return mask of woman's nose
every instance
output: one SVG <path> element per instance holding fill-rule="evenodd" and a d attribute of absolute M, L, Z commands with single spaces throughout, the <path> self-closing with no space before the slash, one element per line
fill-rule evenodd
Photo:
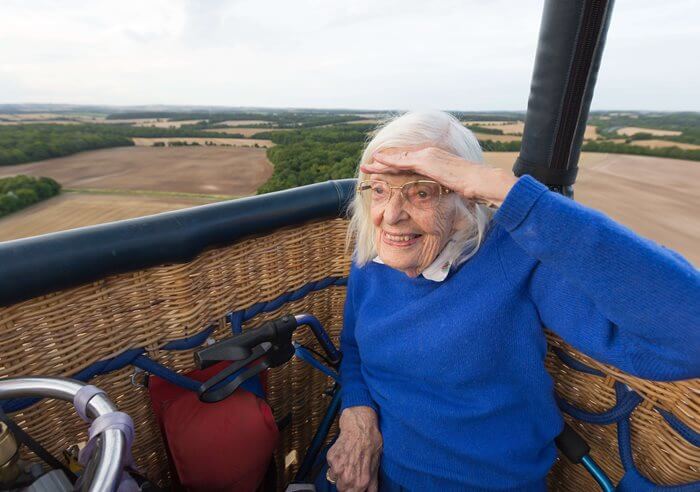
<path fill-rule="evenodd" d="M 405 201 L 401 193 L 397 191 L 395 191 L 386 204 L 384 210 L 384 220 L 388 223 L 396 223 L 404 219 L 408 218 L 408 214 L 404 208 Z"/>

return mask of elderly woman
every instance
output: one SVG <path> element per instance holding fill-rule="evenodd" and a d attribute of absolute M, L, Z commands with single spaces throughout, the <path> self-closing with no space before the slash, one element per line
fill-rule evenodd
<path fill-rule="evenodd" d="M 655 380 L 673 380 L 700 377 L 700 276 L 694 267 L 677 254 L 639 236 L 601 214 L 553 192 L 529 176 L 517 178 L 510 173 L 484 166 L 477 139 L 453 117 L 443 112 L 408 113 L 383 126 L 367 146 L 361 160 L 350 229 L 356 245 L 348 286 L 341 343 L 342 408 L 339 437 L 328 453 L 326 478 L 342 491 L 411 490 L 545 490 L 545 478 L 556 457 L 554 441 L 564 424 L 554 399 L 552 380 L 545 369 L 545 326 L 585 353 L 639 377 Z"/>

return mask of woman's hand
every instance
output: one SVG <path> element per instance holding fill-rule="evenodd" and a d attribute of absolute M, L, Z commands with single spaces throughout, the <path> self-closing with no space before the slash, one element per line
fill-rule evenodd
<path fill-rule="evenodd" d="M 336 482 L 337 489 L 341 492 L 376 492 L 378 488 L 378 472 L 383 443 L 382 437 L 379 431 L 377 415 L 372 408 L 364 406 L 346 408 L 342 413 L 339 420 L 340 434 L 336 441 L 327 454 L 327 460 L 329 467 L 329 474 Z"/>
<path fill-rule="evenodd" d="M 438 148 L 429 146 L 418 146 L 416 147 L 398 147 L 385 149 L 374 154 L 372 163 L 360 166 L 363 173 L 370 174 L 394 174 L 402 172 L 410 172 L 422 175 L 430 178 L 470 200 L 494 206 L 500 206 L 517 179 L 513 174 L 497 168 L 492 168 L 471 162 Z"/>

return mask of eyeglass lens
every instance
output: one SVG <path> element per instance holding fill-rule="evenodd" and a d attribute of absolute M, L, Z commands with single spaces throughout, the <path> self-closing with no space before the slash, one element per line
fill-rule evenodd
<path fill-rule="evenodd" d="M 401 188 L 401 192 L 404 198 L 412 205 L 421 209 L 430 208 L 436 205 L 440 198 L 440 187 L 438 183 L 424 182 L 413 182 L 404 184 Z M 373 202 L 377 204 L 382 204 L 389 200 L 392 193 L 392 188 L 399 188 L 393 187 L 382 181 L 370 181 L 363 184 L 360 191 L 364 193 L 369 193 Z"/>

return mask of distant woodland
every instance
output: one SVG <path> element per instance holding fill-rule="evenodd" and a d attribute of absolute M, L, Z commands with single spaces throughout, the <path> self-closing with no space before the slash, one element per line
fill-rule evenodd
<path fill-rule="evenodd" d="M 688 160 L 700 161 L 700 149 L 696 150 L 688 149 L 681 149 L 677 147 L 660 147 L 654 148 L 631 145 L 624 143 L 589 141 L 582 144 L 582 151 L 587 152 L 617 153 L 622 154 L 640 155 L 672 158 Z M 668 139 L 668 136 L 663 139 Z"/>
<path fill-rule="evenodd" d="M 60 192 L 61 186 L 54 180 L 50 178 L 44 177 L 37 178 L 28 176 L 19 175 L 14 177 L 0 178 L 0 217 L 19 210 L 56 195 Z"/>
<path fill-rule="evenodd" d="M 172 137 L 243 138 L 241 133 L 223 133 L 227 121 L 249 121 L 246 126 L 261 129 L 253 138 L 270 139 L 277 145 L 266 152 L 274 167 L 273 176 L 257 192 L 262 193 L 333 179 L 353 177 L 364 144 L 376 126 L 376 121 L 388 117 L 390 113 L 353 113 L 316 110 L 271 110 L 256 112 L 127 112 L 110 114 L 106 118 L 114 123 L 45 124 L 39 123 L 0 126 L 0 165 L 10 165 L 70 155 L 80 151 L 133 145 L 132 137 L 157 138 Z M 700 113 L 592 112 L 588 123 L 595 125 L 600 139 L 585 142 L 581 150 L 589 152 L 603 152 L 665 157 L 700 161 L 700 150 L 665 146 L 650 146 L 634 145 L 635 141 L 654 140 L 700 145 Z M 481 135 L 481 144 L 485 151 L 503 151 L 518 152 L 521 141 L 501 142 L 489 139 L 489 135 L 500 135 L 504 132 L 490 121 L 522 121 L 524 114 L 513 112 L 471 113 L 453 113 Z M 160 128 L 149 126 L 135 126 L 118 120 L 143 118 L 187 122 L 179 128 Z M 618 131 L 625 127 L 650 128 L 650 133 L 642 131 L 632 135 L 621 135 Z M 653 129 L 679 131 L 680 135 L 653 135 Z M 367 119 L 365 124 L 355 122 Z"/>
<path fill-rule="evenodd" d="M 280 132 L 267 132 L 255 134 L 253 138 L 269 138 L 277 145 L 267 150 L 267 155 L 274 167 L 273 175 L 257 192 L 266 193 L 332 179 L 348 178 L 353 176 L 367 137 L 368 128 L 357 125 L 346 125 L 342 126 Z"/>
<path fill-rule="evenodd" d="M 309 111 L 300 112 L 288 111 L 276 112 L 272 111 L 264 113 L 230 112 L 219 112 L 215 113 L 207 112 L 132 112 L 111 114 L 107 116 L 107 120 L 130 119 L 167 119 L 171 121 L 204 120 L 200 123 L 187 126 L 191 128 L 218 128 L 220 123 L 227 121 L 239 121 L 252 120 L 266 122 L 247 126 L 266 128 L 303 128 L 342 123 L 363 119 L 355 114 L 338 114 Z"/>
<path fill-rule="evenodd" d="M 266 152 L 274 167 L 273 176 L 258 190 L 258 194 L 281 190 L 332 179 L 353 178 L 365 143 L 370 137 L 370 132 L 374 129 L 374 125 L 338 125 L 338 126 L 279 132 L 263 132 L 255 134 L 252 138 L 270 139 L 277 145 Z M 520 142 L 498 142 L 487 140 L 480 142 L 483 148 L 490 151 L 519 151 Z"/>
<path fill-rule="evenodd" d="M 277 145 L 268 150 L 267 154 L 275 169 L 271 178 L 257 192 L 265 193 L 304 185 L 327 180 L 354 177 L 364 143 L 369 137 L 375 125 L 335 125 L 330 127 L 304 129 L 281 132 L 268 131 L 255 134 L 253 138 L 270 139 Z M 678 119 L 669 116 L 655 117 L 642 117 L 606 116 L 602 119 L 597 115 L 591 116 L 591 123 L 598 125 L 599 134 L 604 138 L 621 138 L 615 131 L 624 126 L 644 127 L 682 131 L 684 135 L 677 137 L 663 137 L 667 140 L 700 144 L 700 138 L 696 141 L 694 136 L 700 131 L 700 115 L 680 113 Z M 654 137 L 641 133 L 624 138 L 624 142 L 588 141 L 583 144 L 582 151 L 666 157 L 700 161 L 700 150 L 688 150 L 675 147 L 661 147 L 653 148 L 631 145 L 631 141 Z M 521 145 L 520 141 L 503 142 L 485 139 L 479 141 L 484 151 L 518 152 Z M 508 114 L 470 114 L 465 117 L 473 121 L 511 121 L 517 119 Z M 504 134 L 499 128 L 468 124 L 469 128 L 482 134 Z"/>
<path fill-rule="evenodd" d="M 242 138 L 243 134 L 231 134 L 199 131 L 186 128 L 158 128 L 111 124 L 27 124 L 23 125 L 0 125 L 0 165 L 10 165 L 70 155 L 81 151 L 124 146 L 133 146 L 132 137 L 148 137 L 152 138 L 173 137 Z"/>
<path fill-rule="evenodd" d="M 648 114 L 626 113 L 593 113 L 589 119 L 589 123 L 598 127 L 598 133 L 607 138 L 620 137 L 615 131 L 620 128 L 627 127 L 633 127 L 679 131 L 683 135 L 673 136 L 663 136 L 664 140 L 700 145 L 700 112 L 679 112 L 677 113 L 652 113 Z M 649 133 L 639 133 L 628 138 L 632 140 L 641 140 L 659 138 Z"/>

